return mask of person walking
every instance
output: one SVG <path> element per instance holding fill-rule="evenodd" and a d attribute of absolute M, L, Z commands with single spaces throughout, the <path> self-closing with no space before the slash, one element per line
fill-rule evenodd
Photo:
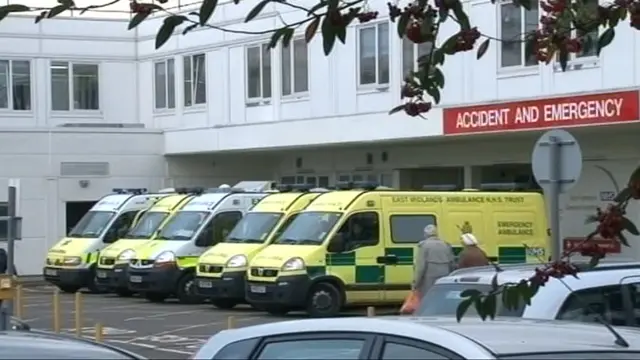
<path fill-rule="evenodd" d="M 425 239 L 419 243 L 417 251 L 418 252 L 415 267 L 413 286 L 413 290 L 422 296 L 432 287 L 436 280 L 449 274 L 455 267 L 455 258 L 451 246 L 447 243 L 438 237 L 438 231 L 436 225 L 427 225 L 424 230 Z"/>
<path fill-rule="evenodd" d="M 490 264 L 490 263 L 486 254 L 478 245 L 478 240 L 472 233 L 466 233 L 461 235 L 461 242 L 463 246 L 463 249 L 460 253 L 457 267 L 458 269 L 471 267 L 482 266 L 486 266 Z"/>

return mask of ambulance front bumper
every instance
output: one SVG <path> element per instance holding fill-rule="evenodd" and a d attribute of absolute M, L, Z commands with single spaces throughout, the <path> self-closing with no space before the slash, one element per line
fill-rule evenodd
<path fill-rule="evenodd" d="M 141 293 L 154 293 L 171 294 L 175 293 L 177 283 L 181 275 L 181 270 L 174 266 L 166 266 L 141 269 L 128 267 L 127 282 L 128 289 L 131 291 Z"/>
<path fill-rule="evenodd" d="M 54 285 L 85 287 L 92 283 L 94 274 L 90 268 L 84 268 L 70 269 L 50 267 L 43 267 L 43 276 L 46 281 Z"/>
<path fill-rule="evenodd" d="M 216 299 L 230 299 L 244 302 L 245 296 L 246 271 L 239 271 L 223 273 L 220 278 L 204 277 L 200 276 L 196 278 L 196 285 L 195 290 L 197 295 L 207 298 Z"/>
<path fill-rule="evenodd" d="M 125 264 L 116 264 L 113 268 L 109 269 L 99 268 L 96 271 L 96 283 L 110 290 L 119 289 L 128 289 L 128 264 L 124 263 Z"/>
<path fill-rule="evenodd" d="M 311 284 L 310 276 L 304 275 L 280 276 L 276 282 L 269 282 L 247 281 L 245 288 L 245 298 L 250 304 L 261 305 L 274 305 L 292 308 L 299 308 L 305 306 L 306 300 Z"/>

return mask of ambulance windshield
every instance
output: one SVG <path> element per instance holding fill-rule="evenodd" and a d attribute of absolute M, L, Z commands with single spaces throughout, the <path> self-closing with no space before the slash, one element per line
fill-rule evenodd
<path fill-rule="evenodd" d="M 230 243 L 255 243 L 259 244 L 264 242 L 281 217 L 282 217 L 282 213 L 255 212 L 246 214 L 240 222 L 236 225 L 228 236 L 223 242 Z"/>
<path fill-rule="evenodd" d="M 130 230 L 126 235 L 125 238 L 130 239 L 147 239 L 151 238 L 153 234 L 160 226 L 164 220 L 170 214 L 167 212 L 153 211 L 149 211 L 144 214 L 135 227 Z"/>
<path fill-rule="evenodd" d="M 179 211 L 176 215 L 167 222 L 156 239 L 163 240 L 189 240 L 194 236 L 205 221 L 210 213 L 206 211 Z"/>
<path fill-rule="evenodd" d="M 338 221 L 342 215 L 341 213 L 319 212 L 303 212 L 298 215 L 282 234 L 274 243 L 281 244 L 310 245 L 321 245 L 328 234 Z"/>
<path fill-rule="evenodd" d="M 104 231 L 116 213 L 109 211 L 88 211 L 81 219 L 72 230 L 68 234 L 69 237 L 84 238 L 99 238 Z"/>

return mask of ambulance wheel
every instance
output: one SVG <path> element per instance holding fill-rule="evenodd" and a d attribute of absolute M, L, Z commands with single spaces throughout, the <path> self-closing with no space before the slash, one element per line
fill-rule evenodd
<path fill-rule="evenodd" d="M 155 303 L 161 303 L 165 301 L 169 296 L 168 294 L 151 292 L 149 293 L 145 293 L 144 296 L 148 301 Z"/>
<path fill-rule="evenodd" d="M 133 296 L 134 293 L 131 291 L 125 288 L 118 288 L 114 290 L 115 294 L 120 297 L 129 297 Z"/>
<path fill-rule="evenodd" d="M 75 293 L 79 291 L 81 287 L 73 285 L 58 285 L 59 290 L 65 293 L 69 293 L 71 294 Z"/>
<path fill-rule="evenodd" d="M 308 314 L 312 317 L 334 317 L 339 314 L 343 302 L 341 298 L 341 293 L 339 289 L 331 283 L 325 282 L 321 282 L 314 285 L 311 290 L 308 297 L 306 309 Z"/>
<path fill-rule="evenodd" d="M 193 273 L 187 273 L 182 276 L 178 282 L 177 287 L 176 295 L 180 303 L 185 304 L 194 304 L 201 303 L 203 299 L 200 298 L 195 292 L 195 277 Z"/>
<path fill-rule="evenodd" d="M 211 299 L 211 303 L 217 308 L 222 309 L 230 309 L 234 308 L 237 304 L 237 301 L 230 299 Z"/>
<path fill-rule="evenodd" d="M 262 307 L 265 311 L 271 315 L 276 316 L 282 316 L 286 315 L 289 311 L 289 309 L 285 307 L 281 306 L 267 306 L 269 305 Z"/>

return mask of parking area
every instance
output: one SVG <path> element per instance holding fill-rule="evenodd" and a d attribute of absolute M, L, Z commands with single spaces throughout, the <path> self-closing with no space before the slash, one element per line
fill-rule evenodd
<path fill-rule="evenodd" d="M 183 305 L 170 300 L 162 304 L 152 304 L 141 298 L 120 298 L 114 295 L 83 294 L 83 335 L 93 339 L 95 323 L 103 323 L 105 341 L 112 344 L 140 354 L 148 358 L 185 359 L 213 334 L 228 327 L 228 317 L 233 315 L 236 327 L 300 318 L 295 314 L 282 318 L 274 317 L 247 307 L 241 307 L 231 310 L 219 310 L 209 304 L 195 305 Z M 53 326 L 52 307 L 53 287 L 44 286 L 24 289 L 24 310 L 23 319 L 34 329 L 52 330 Z M 74 294 L 61 294 L 62 332 L 75 334 L 74 311 Z"/>

